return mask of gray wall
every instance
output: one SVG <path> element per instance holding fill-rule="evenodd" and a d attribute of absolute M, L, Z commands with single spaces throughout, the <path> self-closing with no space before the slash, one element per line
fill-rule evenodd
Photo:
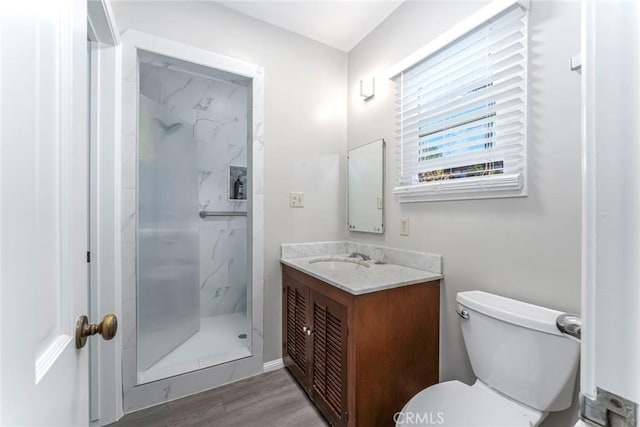
<path fill-rule="evenodd" d="M 264 361 L 280 358 L 281 326 L 281 278 L 279 260 L 281 243 L 329 240 L 345 237 L 346 159 L 346 92 L 347 54 L 322 44 L 243 15 L 212 2 L 111 2 L 119 29 L 131 28 L 264 66 L 265 73 L 265 230 Z M 305 207 L 292 209 L 288 207 L 288 191 L 305 191 Z"/>
<path fill-rule="evenodd" d="M 348 145 L 352 147 L 382 137 L 387 140 L 386 214 L 387 230 L 383 236 L 349 233 L 349 240 L 410 249 L 430 251 L 443 255 L 445 279 L 442 286 L 441 347 L 441 380 L 457 379 L 470 383 L 474 378 L 464 346 L 455 309 L 455 294 L 462 290 L 479 289 L 566 311 L 580 312 L 580 214 L 581 210 L 580 133 L 580 75 L 569 70 L 569 58 L 580 51 L 580 5 L 576 2 L 532 2 L 530 16 L 529 63 L 529 127 L 528 136 L 529 196 L 525 198 L 399 204 L 391 193 L 396 181 L 393 86 L 386 78 L 385 70 L 484 5 L 478 2 L 429 2 L 406 2 L 349 53 Z M 376 97 L 365 103 L 357 95 L 358 80 L 369 74 L 376 74 Z M 549 417 L 544 426 L 568 426 L 577 413 L 575 408 Z M 399 237 L 400 216 L 410 218 L 410 237 Z"/>

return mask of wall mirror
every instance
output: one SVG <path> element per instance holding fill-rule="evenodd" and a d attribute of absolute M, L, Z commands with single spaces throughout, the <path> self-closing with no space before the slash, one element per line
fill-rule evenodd
<path fill-rule="evenodd" d="M 383 138 L 350 150 L 348 154 L 348 231 L 356 231 L 382 234 L 384 230 L 384 178 L 385 142 Z"/>

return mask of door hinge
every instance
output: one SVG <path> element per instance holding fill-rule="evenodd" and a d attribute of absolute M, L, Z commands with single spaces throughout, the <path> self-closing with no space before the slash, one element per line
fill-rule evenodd
<path fill-rule="evenodd" d="M 86 262 L 89 263 L 90 263 L 90 257 L 91 259 L 90 254 L 91 254 L 90 251 L 87 251 L 86 254 Z"/>
<path fill-rule="evenodd" d="M 612 426 L 627 427 L 636 427 L 637 413 L 637 404 L 631 401 L 597 387 L 597 396 L 595 400 L 590 398 L 583 394 L 580 395 L 580 415 L 583 420 L 598 426 L 608 427 Z"/>

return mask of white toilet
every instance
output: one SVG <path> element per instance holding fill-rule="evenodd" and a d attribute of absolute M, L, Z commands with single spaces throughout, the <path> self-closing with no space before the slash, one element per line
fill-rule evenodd
<path fill-rule="evenodd" d="M 395 418 L 396 426 L 437 425 L 464 427 L 527 427 L 538 426 L 549 412 L 560 411 L 568 408 L 572 402 L 579 357 L 580 346 L 578 341 L 563 334 L 556 328 L 556 318 L 562 313 L 557 311 L 479 291 L 457 293 L 458 310 L 464 339 L 473 370 L 477 378 L 472 387 L 458 381 L 449 381 L 431 386 L 414 396 Z"/>

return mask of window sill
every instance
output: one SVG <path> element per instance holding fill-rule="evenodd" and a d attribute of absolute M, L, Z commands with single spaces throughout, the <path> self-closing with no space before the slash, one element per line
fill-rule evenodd
<path fill-rule="evenodd" d="M 393 191 L 400 203 L 457 200 L 466 200 L 492 198 L 521 197 L 527 196 L 525 181 L 522 173 L 506 174 L 441 181 L 394 187 Z"/>

